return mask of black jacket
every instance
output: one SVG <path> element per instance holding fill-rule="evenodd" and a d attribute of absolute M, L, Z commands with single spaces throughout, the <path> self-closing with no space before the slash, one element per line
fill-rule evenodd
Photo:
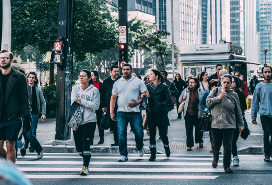
<path fill-rule="evenodd" d="M 112 93 L 112 90 L 114 82 L 118 80 L 119 78 L 117 80 L 113 81 L 111 78 L 111 76 L 108 77 L 108 78 L 103 81 L 103 83 L 102 87 L 100 91 L 100 107 L 102 108 L 106 107 L 109 111 L 110 105 L 110 101 Z M 115 108 L 117 107 L 116 105 Z"/>
<path fill-rule="evenodd" d="M 178 96 L 179 93 L 177 87 L 176 89 L 175 83 L 171 82 L 168 80 L 166 80 L 166 84 L 168 87 L 170 91 L 172 97 L 173 96 Z"/>
<path fill-rule="evenodd" d="M 179 81 L 175 80 L 173 81 L 178 91 L 179 92 L 177 97 L 179 97 L 181 93 L 186 87 L 186 82 L 184 80 L 180 79 Z"/>
<path fill-rule="evenodd" d="M 213 79 L 218 79 L 218 77 L 217 72 L 213 74 L 209 77 L 208 81 L 212 80 Z"/>
<path fill-rule="evenodd" d="M 160 83 L 158 87 L 154 90 L 149 83 L 147 86 L 147 88 L 149 92 L 150 96 L 148 100 L 148 112 L 168 112 L 169 105 L 171 101 L 171 97 L 170 92 L 167 85 Z"/>
<path fill-rule="evenodd" d="M 16 70 L 12 69 L 11 70 L 10 76 L 7 83 L 6 92 L 6 98 L 5 103 L 7 114 L 8 121 L 9 120 L 13 120 L 21 117 L 22 116 L 26 116 L 30 113 L 28 97 L 27 81 L 23 74 Z M 2 82 L 0 79 L 0 117 L 2 117 L 2 112 L 3 112 L 2 108 L 3 98 L 3 93 Z M 1 77 L 2 73 L 0 70 L 0 75 Z"/>

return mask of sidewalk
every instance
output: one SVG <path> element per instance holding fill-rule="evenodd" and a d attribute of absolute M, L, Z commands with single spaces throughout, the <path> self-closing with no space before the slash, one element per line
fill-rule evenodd
<path fill-rule="evenodd" d="M 196 154 L 200 153 L 202 154 L 206 154 L 210 153 L 210 144 L 208 131 L 204 133 L 204 148 L 200 150 L 196 144 L 193 151 L 189 152 L 186 151 L 186 145 L 185 123 L 184 119 L 177 119 L 177 114 L 175 110 L 174 110 L 169 113 L 170 125 L 168 133 L 169 140 L 172 153 Z M 44 122 L 39 121 L 37 132 L 38 139 L 44 148 L 44 152 L 56 153 L 69 152 L 75 152 L 74 145 L 73 136 L 71 136 L 71 139 L 66 141 L 59 141 L 54 139 L 55 135 L 55 119 L 49 119 Z M 251 134 L 245 141 L 240 136 L 238 142 L 238 150 L 240 154 L 263 154 L 263 133 L 259 118 L 258 119 L 258 125 L 252 125 L 250 118 L 250 111 L 246 111 L 246 116 Z M 104 144 L 98 145 L 97 144 L 99 140 L 98 129 L 96 129 L 94 141 L 94 145 L 92 147 L 92 152 L 103 153 L 119 153 L 118 147 L 110 147 L 110 144 L 113 143 L 113 134 L 106 130 L 104 138 L 105 140 Z M 133 153 L 137 152 L 135 147 L 134 134 L 130 130 L 130 126 L 128 129 L 128 147 L 129 153 Z M 144 144 L 147 154 L 149 151 L 149 137 L 144 130 Z M 163 145 L 161 141 L 157 139 L 157 143 L 158 151 L 164 153 Z M 158 138 L 158 132 L 156 137 Z"/>

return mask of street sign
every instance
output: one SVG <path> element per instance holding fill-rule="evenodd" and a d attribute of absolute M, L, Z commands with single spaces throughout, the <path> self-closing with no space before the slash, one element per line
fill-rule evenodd
<path fill-rule="evenodd" d="M 126 61 L 122 61 L 121 63 L 120 61 L 120 68 L 122 68 L 124 67 L 122 66 L 126 64 Z"/>
<path fill-rule="evenodd" d="M 120 33 L 119 37 L 119 41 L 120 45 L 122 42 L 123 44 L 127 43 L 126 35 L 121 35 Z"/>
<path fill-rule="evenodd" d="M 126 26 L 119 26 L 119 30 L 120 36 L 122 34 L 126 34 Z"/>

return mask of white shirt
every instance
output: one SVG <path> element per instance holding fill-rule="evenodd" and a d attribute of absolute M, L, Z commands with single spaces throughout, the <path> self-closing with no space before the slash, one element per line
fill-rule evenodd
<path fill-rule="evenodd" d="M 137 107 L 130 108 L 128 105 L 128 103 L 132 102 L 132 100 L 136 100 L 136 101 L 140 99 L 140 94 L 147 90 L 147 89 L 144 83 L 139 79 L 133 76 L 128 80 L 125 80 L 123 77 L 116 81 L 113 86 L 112 93 L 114 95 L 118 96 L 117 102 L 118 108 L 117 112 L 140 112 L 139 105 L 135 106 Z"/>

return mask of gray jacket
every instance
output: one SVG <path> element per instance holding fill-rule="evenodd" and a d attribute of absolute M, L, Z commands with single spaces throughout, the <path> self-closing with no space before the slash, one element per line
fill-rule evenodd
<path fill-rule="evenodd" d="M 222 92 L 222 88 L 221 87 L 217 87 L 212 90 L 207 98 L 206 102 L 207 106 L 211 107 L 212 111 L 212 128 L 223 129 L 229 129 L 231 128 L 236 129 L 238 125 L 239 128 L 243 128 L 244 124 L 243 125 L 242 112 L 240 106 L 239 98 L 237 94 L 232 90 L 228 91 L 226 97 L 222 98 L 224 99 L 218 100 L 218 95 Z"/>
<path fill-rule="evenodd" d="M 41 89 L 37 86 L 35 86 L 36 93 L 37 97 L 37 101 L 38 111 L 39 113 L 41 109 L 42 115 L 46 115 L 46 103 Z"/>
<path fill-rule="evenodd" d="M 179 101 L 181 104 L 182 100 L 182 99 L 186 92 L 187 96 L 185 102 L 183 114 L 185 118 L 186 114 L 187 111 L 188 105 L 190 94 L 190 92 L 188 88 L 185 88 L 182 92 L 179 98 Z M 198 118 L 203 117 L 203 113 L 204 114 L 202 109 L 201 106 L 201 102 L 204 92 L 202 89 L 198 88 L 198 95 L 199 99 L 198 110 Z"/>
<path fill-rule="evenodd" d="M 81 124 L 81 125 L 85 124 L 89 122 L 97 122 L 96 112 L 95 111 L 99 109 L 100 101 L 100 97 L 99 90 L 95 87 L 92 85 L 90 85 L 87 89 L 83 90 L 81 87 L 81 85 L 77 85 L 72 88 L 71 99 L 71 105 L 77 98 L 81 99 L 81 105 L 82 105 L 84 109 L 83 116 L 83 120 Z"/>

